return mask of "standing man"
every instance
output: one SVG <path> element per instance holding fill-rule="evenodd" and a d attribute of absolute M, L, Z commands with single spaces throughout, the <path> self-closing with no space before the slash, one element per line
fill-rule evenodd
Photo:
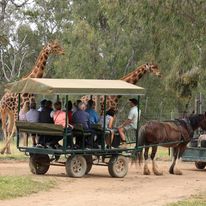
<path fill-rule="evenodd" d="M 126 148 L 126 141 L 125 130 L 133 129 L 137 129 L 138 113 L 138 109 L 137 104 L 138 106 L 138 100 L 134 98 L 130 99 L 129 98 L 131 108 L 129 112 L 127 120 L 124 121 L 118 128 L 118 132 L 119 132 L 122 143 L 122 148 Z M 140 117 L 141 112 L 139 109 L 139 115 Z"/>

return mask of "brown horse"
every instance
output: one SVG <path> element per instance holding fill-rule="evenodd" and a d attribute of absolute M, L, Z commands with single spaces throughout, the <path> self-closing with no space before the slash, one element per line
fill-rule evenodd
<path fill-rule="evenodd" d="M 197 114 L 189 117 L 185 119 L 179 119 L 172 121 L 158 122 L 160 121 L 150 121 L 141 127 L 139 131 L 138 146 L 143 147 L 144 149 L 144 174 L 149 176 L 150 172 L 147 162 L 148 162 L 148 157 L 149 147 L 152 147 L 151 157 L 153 166 L 153 171 L 155 175 L 162 175 L 162 172 L 160 172 L 155 161 L 155 157 L 157 150 L 158 146 L 160 145 L 164 147 L 173 147 L 173 160 L 168 173 L 173 174 L 180 175 L 183 173 L 176 167 L 176 160 L 180 158 L 185 150 L 187 144 L 191 139 L 195 130 L 200 127 L 201 129 L 206 130 L 206 113 L 204 114 Z M 142 149 L 139 154 L 139 160 L 141 163 L 142 157 Z"/>

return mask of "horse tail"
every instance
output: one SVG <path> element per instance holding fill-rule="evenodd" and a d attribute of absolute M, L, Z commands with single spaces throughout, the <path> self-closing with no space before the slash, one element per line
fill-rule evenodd
<path fill-rule="evenodd" d="M 143 148 L 142 146 L 144 146 L 145 142 L 145 135 L 146 129 L 146 125 L 144 125 L 140 127 L 138 137 L 138 147 L 141 147 L 142 147 L 142 148 L 140 148 L 138 154 L 137 152 L 138 156 L 139 164 L 140 166 L 143 161 Z"/>
<path fill-rule="evenodd" d="M 135 164 L 133 163 L 137 164 L 137 159 L 140 166 L 143 161 L 143 148 L 139 148 L 141 149 L 138 149 L 138 151 L 134 151 L 132 160 L 132 164 Z M 144 125 L 140 127 L 138 135 L 138 141 L 137 146 L 143 146 L 145 143 L 145 137 L 144 139 L 145 131 L 145 125 Z"/>

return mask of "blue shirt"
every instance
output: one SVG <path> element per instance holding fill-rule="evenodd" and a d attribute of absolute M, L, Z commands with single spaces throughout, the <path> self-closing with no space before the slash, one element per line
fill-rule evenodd
<path fill-rule="evenodd" d="M 77 111 L 73 113 L 72 119 L 74 124 L 77 123 L 82 124 L 82 125 L 84 129 L 89 129 L 90 125 L 89 127 L 89 114 L 86 112 L 82 110 L 77 110 Z"/>
<path fill-rule="evenodd" d="M 90 125 L 93 124 L 97 124 L 99 121 L 99 116 L 95 110 L 93 109 L 88 109 L 84 110 L 89 114 L 89 121 Z"/>

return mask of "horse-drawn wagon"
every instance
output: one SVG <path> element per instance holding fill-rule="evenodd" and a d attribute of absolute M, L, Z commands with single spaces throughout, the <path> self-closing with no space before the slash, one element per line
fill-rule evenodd
<path fill-rule="evenodd" d="M 45 174 L 51 165 L 65 166 L 67 175 L 71 177 L 81 177 L 88 173 L 94 164 L 108 166 L 109 174 L 113 177 L 123 177 L 127 174 L 128 168 L 128 156 L 130 156 L 132 151 L 137 151 L 137 142 L 138 130 L 137 132 L 133 146 L 129 148 L 105 148 L 105 141 L 106 130 L 105 125 L 105 113 L 104 115 L 104 124 L 103 128 L 95 127 L 93 128 L 94 134 L 100 136 L 100 148 L 93 148 L 87 149 L 84 144 L 79 148 L 68 147 L 68 142 L 78 134 L 84 139 L 87 138 L 88 133 L 81 128 L 74 128 L 72 131 L 57 125 L 46 123 L 33 123 L 17 121 L 16 123 L 17 131 L 17 148 L 22 152 L 24 152 L 30 156 L 29 163 L 31 172 L 35 174 Z M 120 96 L 127 95 L 137 96 L 139 101 L 141 95 L 143 94 L 144 89 L 135 85 L 130 84 L 124 81 L 118 80 L 96 80 L 74 79 L 25 79 L 8 85 L 8 88 L 11 92 L 19 94 L 19 106 L 20 104 L 20 94 L 24 93 L 34 95 L 52 95 L 50 96 L 58 95 L 65 96 L 66 102 L 68 102 L 68 95 L 104 95 L 104 114 L 106 110 L 106 100 L 108 95 L 116 95 Z M 62 136 L 63 140 L 63 148 L 41 148 L 30 146 L 21 146 L 19 134 L 20 132 L 33 133 L 33 134 L 42 135 Z M 66 126 L 68 122 L 68 111 L 66 111 Z M 60 156 L 63 157 L 56 161 Z"/>

